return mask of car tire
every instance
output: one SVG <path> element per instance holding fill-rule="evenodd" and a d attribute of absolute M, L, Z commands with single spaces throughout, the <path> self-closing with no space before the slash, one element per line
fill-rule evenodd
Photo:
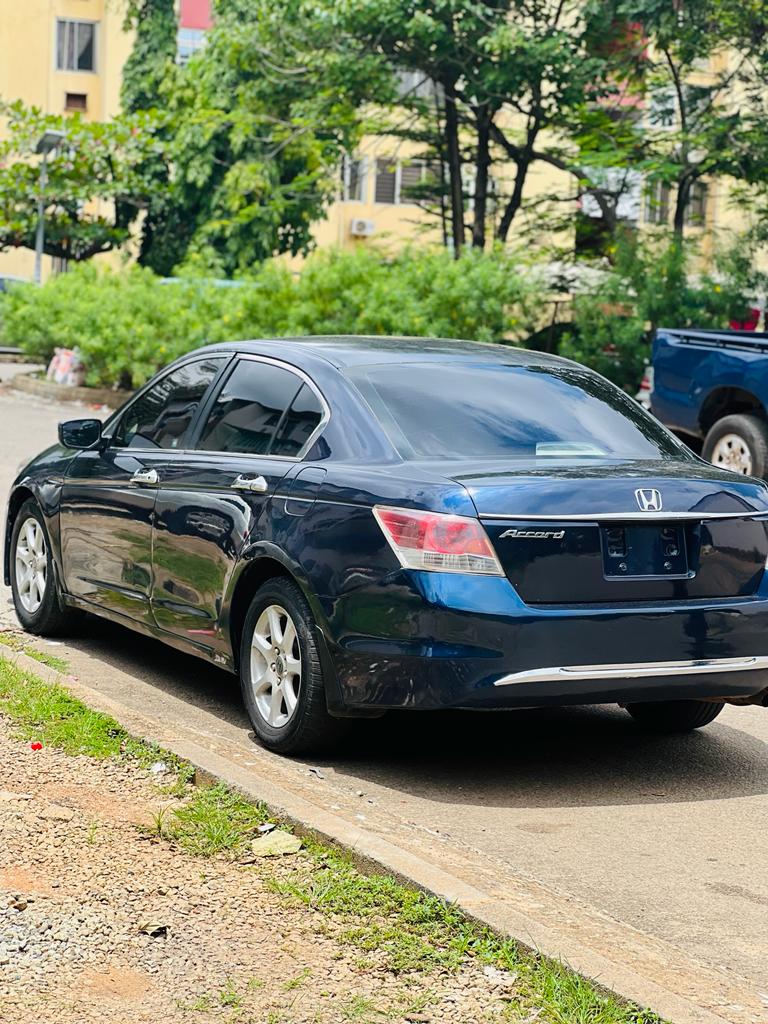
<path fill-rule="evenodd" d="M 651 731 L 662 733 L 686 733 L 707 725 L 715 719 L 723 709 L 725 703 L 712 701 L 694 700 L 683 700 L 679 701 L 670 701 L 627 704 L 626 709 L 636 722 Z"/>
<path fill-rule="evenodd" d="M 257 737 L 268 749 L 281 754 L 307 754 L 321 752 L 337 745 L 345 733 L 347 722 L 333 718 L 328 712 L 316 624 L 306 600 L 297 585 L 288 579 L 278 578 L 266 583 L 256 592 L 245 619 L 240 654 L 240 678 L 243 701 Z"/>
<path fill-rule="evenodd" d="M 702 457 L 716 466 L 747 475 L 762 477 L 768 476 L 768 425 L 759 417 L 746 414 L 737 414 L 724 417 L 716 422 L 707 433 L 702 450 Z"/>
<path fill-rule="evenodd" d="M 16 614 L 25 631 L 44 636 L 55 636 L 70 632 L 82 618 L 81 613 L 66 606 L 63 601 L 51 549 L 50 540 L 41 511 L 36 503 L 30 499 L 21 506 L 15 518 L 11 536 L 10 559 L 10 570 L 12 594 Z"/>

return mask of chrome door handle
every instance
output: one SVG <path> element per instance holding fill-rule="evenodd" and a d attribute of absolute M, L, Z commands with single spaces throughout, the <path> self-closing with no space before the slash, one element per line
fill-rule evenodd
<path fill-rule="evenodd" d="M 144 485 L 157 485 L 159 481 L 159 477 L 157 471 L 154 469 L 140 469 L 135 472 L 131 478 L 131 482 L 134 483 Z"/>
<path fill-rule="evenodd" d="M 249 477 L 242 475 L 238 475 L 231 485 L 234 490 L 246 491 L 256 493 L 266 493 L 269 486 L 267 480 L 262 476 Z"/>

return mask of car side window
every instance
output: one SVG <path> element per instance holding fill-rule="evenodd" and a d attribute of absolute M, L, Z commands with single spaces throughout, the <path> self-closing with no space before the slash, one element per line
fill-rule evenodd
<path fill-rule="evenodd" d="M 271 450 L 271 454 L 286 456 L 297 456 L 318 426 L 323 416 L 323 408 L 319 398 L 308 385 L 304 384 L 294 399 L 279 429 Z"/>
<path fill-rule="evenodd" d="M 183 444 L 190 425 L 206 392 L 225 361 L 222 357 L 197 360 L 186 364 L 161 378 L 130 405 L 122 417 L 113 441 L 114 445 L 119 447 L 165 449 L 183 448 Z"/>
<path fill-rule="evenodd" d="M 224 383 L 214 402 L 200 437 L 197 447 L 201 450 L 262 455 L 270 454 L 276 432 L 283 418 L 303 384 L 301 379 L 289 370 L 263 361 L 243 359 L 239 362 Z"/>

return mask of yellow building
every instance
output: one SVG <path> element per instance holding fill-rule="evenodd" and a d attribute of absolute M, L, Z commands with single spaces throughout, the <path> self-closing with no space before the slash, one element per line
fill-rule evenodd
<path fill-rule="evenodd" d="M 444 241 L 440 215 L 434 207 L 428 212 L 414 201 L 412 189 L 424 181 L 429 169 L 418 155 L 423 148 L 392 137 L 369 136 L 363 139 L 353 158 L 346 161 L 340 172 L 340 186 L 336 200 L 329 206 L 325 220 L 318 222 L 313 235 L 321 249 L 330 246 L 345 248 L 369 244 L 400 245 L 411 243 L 439 243 Z M 556 193 L 560 195 L 576 194 L 575 183 L 571 176 L 551 166 L 539 163 L 530 170 L 524 194 L 526 201 L 534 197 Z M 472 222 L 472 166 L 466 165 L 467 222 Z M 515 228 L 526 226 L 526 215 L 522 210 Z M 540 241 L 568 243 L 564 237 L 551 237 Z M 508 240 L 513 244 L 515 231 Z"/>
<path fill-rule="evenodd" d="M 0 98 L 9 101 L 20 100 L 51 114 L 79 111 L 89 120 L 107 120 L 119 111 L 122 68 L 132 48 L 132 35 L 123 31 L 123 4 L 110 0 L 0 0 Z M 35 255 L 29 250 L 22 249 L 0 254 L 0 273 L 31 278 Z M 43 272 L 50 273 L 52 259 L 45 257 Z"/>
<path fill-rule="evenodd" d="M 123 30 L 125 0 L 0 0 L 0 99 L 18 100 L 52 114 L 78 111 L 89 120 L 107 120 L 119 112 L 122 69 L 132 47 L 132 35 Z M 386 136 L 365 138 L 354 157 L 346 162 L 341 175 L 338 197 L 314 230 L 319 247 L 348 247 L 383 243 L 396 247 L 407 242 L 441 242 L 443 234 L 439 218 L 428 214 L 413 201 L 411 190 L 428 172 L 415 146 Z M 704 235 L 710 252 L 712 239 L 720 227 L 745 227 L 744 217 L 734 214 L 726 181 L 711 181 L 698 184 L 692 197 L 688 231 Z M 624 200 L 622 218 L 641 229 L 646 225 L 669 223 L 672 197 L 662 188 L 649 198 L 639 174 L 634 175 Z M 178 58 L 181 64 L 201 45 L 210 22 L 210 0 L 178 0 Z M 574 178 L 541 162 L 531 168 L 525 194 L 526 201 L 550 194 L 573 197 L 573 213 L 579 208 L 586 217 L 593 216 L 588 197 L 578 202 Z M 34 253 L 22 249 L 0 254 L 0 275 L 33 276 Z M 553 241 L 566 248 L 578 244 L 578 234 L 572 230 L 556 238 L 540 238 L 541 216 L 537 208 L 527 225 L 524 213 L 515 224 L 509 240 L 513 244 L 525 228 L 535 227 L 538 242 Z M 44 258 L 44 276 L 52 272 L 52 260 Z M 699 73 L 703 80 L 710 73 L 704 68 Z M 471 198 L 471 178 L 465 183 Z M 467 218 L 472 219 L 470 198 Z M 567 212 L 561 202 L 559 212 Z"/>

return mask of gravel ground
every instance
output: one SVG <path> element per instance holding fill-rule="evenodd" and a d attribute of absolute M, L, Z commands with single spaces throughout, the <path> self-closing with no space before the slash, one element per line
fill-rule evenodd
<path fill-rule="evenodd" d="M 515 977 L 477 964 L 451 975 L 444 973 L 394 975 L 337 937 L 344 926 L 268 890 L 267 880 L 296 870 L 296 857 L 266 862 L 254 868 L 223 859 L 199 860 L 148 834 L 155 814 L 174 803 L 144 771 L 129 763 L 73 757 L 48 748 L 38 751 L 14 737 L 12 727 L 0 718 L 0 1021 L 64 1024 L 225 1021 L 241 1024 L 295 1024 L 352 1021 L 490 1022 L 504 1019 Z"/>

